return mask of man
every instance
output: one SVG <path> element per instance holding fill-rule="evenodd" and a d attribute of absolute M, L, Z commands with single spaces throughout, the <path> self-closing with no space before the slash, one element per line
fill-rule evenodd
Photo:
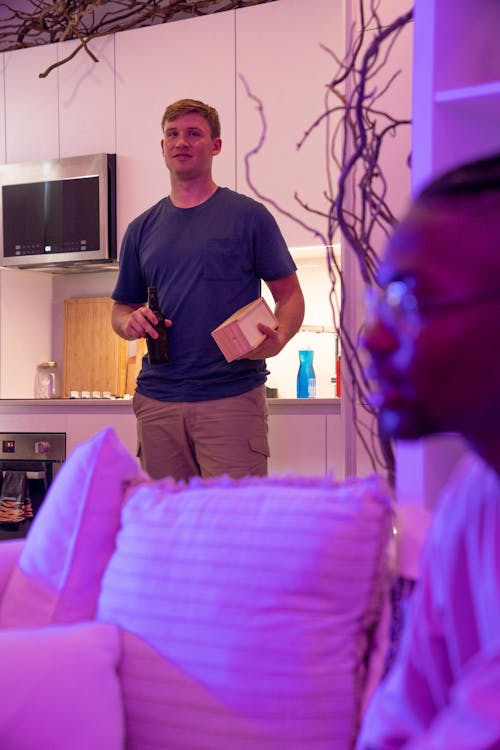
<path fill-rule="evenodd" d="M 266 474 L 269 451 L 267 436 L 267 410 L 265 398 L 266 358 L 277 355 L 299 328 L 304 316 L 304 302 L 294 263 L 272 214 L 261 204 L 231 190 L 217 186 L 212 177 L 212 159 L 221 152 L 220 122 L 215 109 L 199 101 L 187 99 L 170 104 L 163 115 L 161 148 L 171 181 L 171 193 L 130 223 L 123 240 L 119 276 L 113 295 L 112 328 L 128 341 L 149 335 L 156 337 L 157 318 L 145 304 L 148 286 L 157 286 L 160 308 L 168 328 L 169 362 L 154 366 L 144 357 L 134 399 L 140 459 L 143 467 L 154 479 L 168 475 L 181 480 L 197 475 L 205 477 L 226 473 L 234 477 Z M 274 297 L 278 329 L 259 325 L 266 337 L 261 345 L 243 358 L 228 364 L 211 336 L 211 331 L 239 308 L 259 297 L 263 279 Z"/>
<path fill-rule="evenodd" d="M 419 583 L 411 601 L 411 611 L 396 663 L 377 691 L 365 715 L 357 750 L 491 750 L 500 748 L 500 224 L 500 154 L 458 167 L 437 179 L 421 192 L 390 242 L 379 272 L 381 292 L 368 317 L 365 344 L 371 356 L 370 374 L 376 383 L 375 399 L 383 428 L 397 439 L 415 439 L 442 432 L 462 433 L 473 450 L 441 497 L 426 546 Z"/>

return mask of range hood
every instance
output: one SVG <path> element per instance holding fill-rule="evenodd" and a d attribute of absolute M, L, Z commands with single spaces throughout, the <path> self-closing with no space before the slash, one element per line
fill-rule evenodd
<path fill-rule="evenodd" d="M 118 260 L 98 260 L 90 262 L 86 261 L 78 261 L 75 260 L 67 262 L 61 262 L 26 265 L 20 266 L 19 268 L 44 272 L 48 272 L 56 275 L 67 274 L 90 273 L 113 271 L 117 272 L 119 268 Z"/>

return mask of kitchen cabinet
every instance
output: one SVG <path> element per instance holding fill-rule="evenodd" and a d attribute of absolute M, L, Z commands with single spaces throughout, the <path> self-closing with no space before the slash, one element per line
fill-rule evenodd
<path fill-rule="evenodd" d="M 0 393 L 2 398 L 33 397 L 36 367 L 39 362 L 52 359 L 52 275 L 23 270 L 0 268 Z"/>
<path fill-rule="evenodd" d="M 0 164 L 6 161 L 5 117 L 5 98 L 0 95 Z M 0 52 L 0 91 L 5 91 L 4 59 L 4 54 Z"/>
<path fill-rule="evenodd" d="M 59 158 L 58 85 L 57 72 L 43 79 L 39 79 L 39 73 L 46 69 L 54 60 L 55 45 L 43 45 L 4 53 L 5 97 L 5 112 L 6 162 L 15 162 Z"/>
<path fill-rule="evenodd" d="M 336 399 L 268 399 L 269 419 L 269 439 L 271 455 L 269 465 L 270 473 L 313 476 L 322 476 L 336 468 L 335 478 L 343 477 L 344 433 L 342 422 L 340 401 Z M 332 461 L 329 454 L 333 447 L 338 450 L 336 459 Z M 335 436 L 335 447 L 328 435 L 328 429 L 332 429 Z"/>
<path fill-rule="evenodd" d="M 294 198 L 295 190 L 311 208 L 325 211 L 327 206 L 323 193 L 328 187 L 325 154 L 325 130 L 323 124 L 314 131 L 303 148 L 297 151 L 297 144 L 306 130 L 324 110 L 325 85 L 331 80 L 335 65 L 330 54 L 321 47 L 322 43 L 342 59 L 345 45 L 345 4 L 339 0 L 308 0 L 307 9 L 301 0 L 280 0 L 238 10 L 236 14 L 236 99 L 238 136 L 237 143 L 237 189 L 254 197 L 245 172 L 244 156 L 259 145 L 262 126 L 256 102 L 248 96 L 240 76 L 244 77 L 253 94 L 262 101 L 267 128 L 261 151 L 250 159 L 251 179 L 258 190 L 274 202 L 269 207 L 277 220 L 289 246 L 308 246 L 321 243 L 317 237 L 274 208 L 274 203 L 325 233 L 327 221 L 302 209 Z"/>
<path fill-rule="evenodd" d="M 223 146 L 221 153 L 214 158 L 214 173 L 216 182 L 233 189 L 235 185 L 235 142 L 236 138 L 234 36 L 234 15 L 231 11 L 122 32 L 116 35 L 116 92 L 118 172 L 117 176 L 118 212 L 118 237 L 121 237 L 129 221 L 169 192 L 169 179 L 160 148 L 162 134 L 160 124 L 166 106 L 177 99 L 188 97 L 208 102 L 218 110 L 221 121 Z"/>
<path fill-rule="evenodd" d="M 130 401 L 125 409 L 103 408 L 89 406 L 88 410 L 83 409 L 76 411 L 68 410 L 66 419 L 67 447 L 68 454 L 80 443 L 90 439 L 95 433 L 108 426 L 112 426 L 120 440 L 131 454 L 135 456 L 137 452 L 136 422 Z"/>
<path fill-rule="evenodd" d="M 4 431 L 23 432 L 41 431 L 66 433 L 68 455 L 76 445 L 88 439 L 105 426 L 112 426 L 120 439 L 133 456 L 136 452 L 136 423 L 131 399 L 117 400 L 16 400 L 2 399 L 0 403 L 0 419 Z M 298 400 L 268 399 L 270 454 L 269 473 L 293 475 L 322 476 L 327 472 L 327 434 L 326 430 L 327 420 L 340 420 L 340 402 L 334 399 Z M 341 452 L 338 432 L 337 445 Z"/>
<path fill-rule="evenodd" d="M 67 428 L 67 418 L 65 413 L 58 413 L 51 407 L 48 412 L 43 408 L 35 408 L 20 405 L 18 401 L 0 400 L 0 416 L 3 432 L 66 432 Z"/>
<path fill-rule="evenodd" d="M 115 80 L 114 61 L 115 35 L 108 35 L 88 42 L 89 48 L 98 59 L 97 64 L 84 51 L 80 51 L 70 63 L 66 63 L 59 67 L 57 73 L 53 72 L 49 75 L 57 75 L 59 80 L 58 104 L 60 156 L 65 157 L 83 154 L 102 153 L 116 153 Z M 57 51 L 57 59 L 63 59 L 73 52 L 80 42 L 68 41 L 52 46 L 54 57 Z"/>
<path fill-rule="evenodd" d="M 277 414 L 269 416 L 269 437 L 270 451 L 269 472 L 279 474 L 323 476 L 326 471 L 326 417 L 322 414 Z"/>
<path fill-rule="evenodd" d="M 348 447 L 346 444 L 346 435 L 350 435 L 345 429 L 344 420 L 342 414 L 326 414 L 326 471 L 331 474 L 338 481 L 343 480 L 346 476 L 346 454 Z M 371 473 L 371 470 L 362 470 L 356 473 L 360 475 Z"/>

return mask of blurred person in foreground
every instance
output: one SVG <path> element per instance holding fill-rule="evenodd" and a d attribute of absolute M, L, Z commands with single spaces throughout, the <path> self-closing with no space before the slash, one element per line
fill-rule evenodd
<path fill-rule="evenodd" d="M 461 462 L 440 498 L 422 557 L 420 578 L 410 601 L 408 618 L 396 661 L 368 704 L 356 750 L 498 750 L 500 746 L 500 246 L 500 154 L 460 166 L 435 179 L 420 193 L 390 241 L 379 271 L 380 292 L 369 305 L 364 343 L 370 355 L 369 374 L 375 384 L 373 402 L 378 408 L 382 428 L 395 439 L 417 439 L 446 431 L 463 435 L 472 453 Z"/>
<path fill-rule="evenodd" d="M 148 286 L 157 286 L 160 309 L 168 329 L 168 363 L 151 364 L 145 355 L 132 402 L 137 420 L 138 453 L 143 467 L 154 479 L 169 476 L 182 481 L 192 476 L 211 477 L 226 473 L 233 477 L 267 474 L 269 453 L 265 382 L 268 374 L 265 358 L 276 356 L 299 329 L 304 315 L 304 302 L 294 263 L 273 215 L 261 203 L 213 182 L 212 161 L 222 150 L 220 122 L 216 109 L 198 100 L 183 99 L 168 105 L 161 120 L 163 158 L 170 175 L 170 194 L 131 222 L 123 238 L 118 279 L 113 294 L 112 324 L 116 333 L 128 340 L 158 335 L 153 326 L 159 321 L 146 304 Z M 260 297 L 262 279 L 274 298 L 278 329 L 257 325 L 265 337 L 259 346 L 241 358 L 227 363 L 210 332 L 241 307 Z"/>

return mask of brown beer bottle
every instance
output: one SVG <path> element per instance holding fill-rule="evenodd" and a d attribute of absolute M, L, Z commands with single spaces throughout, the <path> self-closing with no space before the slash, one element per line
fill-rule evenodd
<path fill-rule="evenodd" d="M 158 296 L 156 287 L 148 287 L 148 306 L 156 316 L 158 323 L 154 327 L 159 335 L 156 339 L 146 333 L 146 337 L 148 353 L 148 359 L 151 364 L 162 364 L 168 362 L 167 331 L 165 324 L 165 318 L 159 308 Z"/>

